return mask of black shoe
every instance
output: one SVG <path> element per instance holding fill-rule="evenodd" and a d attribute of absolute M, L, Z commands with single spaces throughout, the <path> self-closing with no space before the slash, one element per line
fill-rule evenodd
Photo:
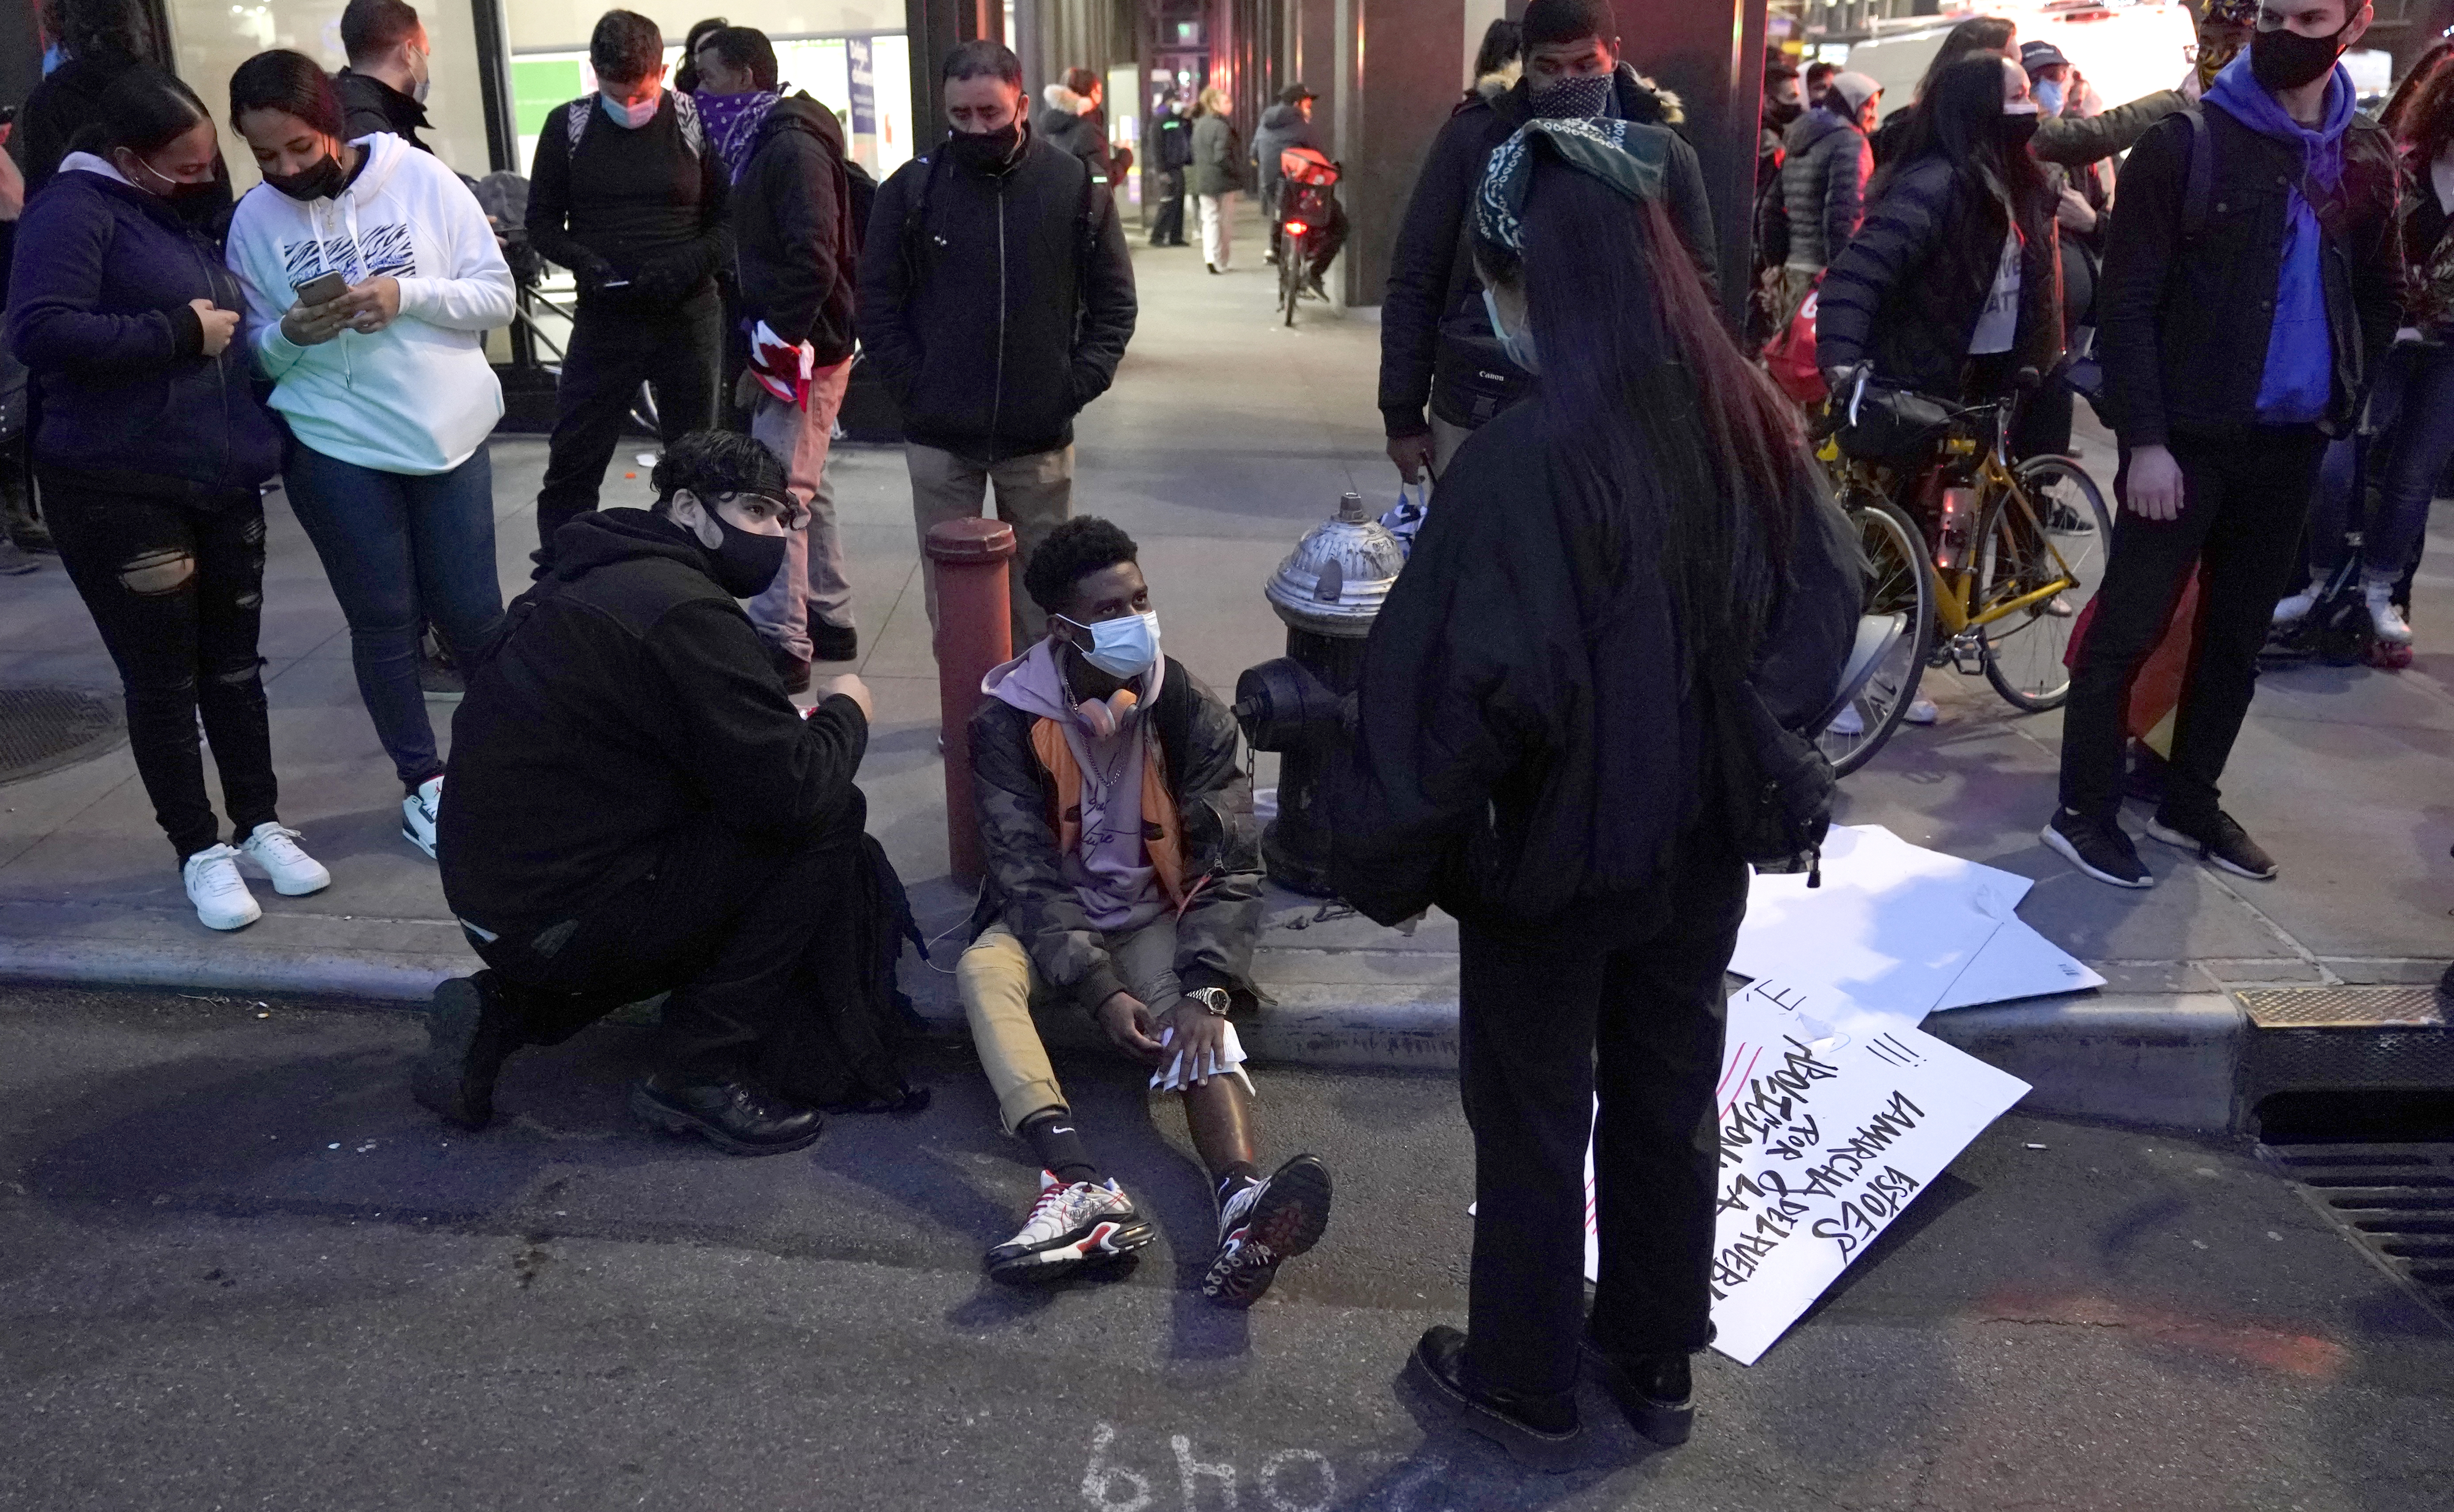
<path fill-rule="evenodd" d="M 7 512 L 4 522 L 6 535 L 25 552 L 56 554 L 57 549 L 48 526 L 30 514 L 13 510 Z"/>
<path fill-rule="evenodd" d="M 651 1125 L 670 1133 L 700 1135 L 729 1154 L 751 1156 L 786 1153 L 806 1147 L 819 1138 L 823 1115 L 738 1081 L 702 1081 L 670 1085 L 656 1075 L 633 1085 L 629 1099 L 634 1112 Z"/>
<path fill-rule="evenodd" d="M 42 564 L 5 535 L 0 535 L 0 575 L 21 575 L 39 571 Z"/>
<path fill-rule="evenodd" d="M 470 1130 L 482 1129 L 493 1118 L 493 1092 L 503 1061 L 526 1041 L 518 1014 L 506 1002 L 494 973 L 482 971 L 473 977 L 449 979 L 435 988 L 428 1024 L 431 1046 L 412 1070 L 411 1088 L 415 1100 L 446 1119 Z"/>
<path fill-rule="evenodd" d="M 780 677 L 789 696 L 808 692 L 812 685 L 811 662 L 794 655 L 780 647 L 769 647 L 771 661 Z"/>
<path fill-rule="evenodd" d="M 2087 875 L 2111 885 L 2138 889 L 2152 887 L 2155 879 L 2140 860 L 2134 845 L 2113 817 L 2092 818 L 2062 807 L 2041 834 L 2042 840 Z"/>
<path fill-rule="evenodd" d="M 814 622 L 807 629 L 813 647 L 813 661 L 837 663 L 855 661 L 858 655 L 858 637 L 855 628 Z"/>
<path fill-rule="evenodd" d="M 1219 1248 L 1202 1281 L 1202 1293 L 1226 1307 L 1248 1308 L 1270 1287 L 1279 1264 L 1312 1249 L 1326 1232 L 1332 1198 L 1331 1175 L 1318 1158 L 1305 1153 L 1293 1158 L 1265 1179 L 1246 1185 L 1226 1200 L 1219 1220 Z"/>
<path fill-rule="evenodd" d="M 1519 1463 L 1556 1474 L 1579 1467 L 1582 1434 L 1573 1391 L 1543 1399 L 1479 1389 L 1464 1380 L 1464 1352 L 1468 1336 L 1454 1327 L 1436 1325 L 1423 1333 L 1408 1361 L 1407 1370 L 1451 1416 L 1464 1427 L 1500 1445 Z"/>
<path fill-rule="evenodd" d="M 1304 296 L 1325 303 L 1329 299 L 1320 274 L 1316 272 L 1306 274 L 1300 291 Z"/>
<path fill-rule="evenodd" d="M 1689 1356 L 1684 1352 L 1629 1355 L 1614 1355 L 1589 1336 L 1583 1341 L 1583 1361 L 1638 1432 L 1659 1446 L 1670 1447 L 1688 1441 L 1693 1427 L 1692 1375 Z"/>
<path fill-rule="evenodd" d="M 2219 810 L 2208 819 L 2181 819 L 2161 808 L 2147 825 L 2148 834 L 2165 843 L 2185 849 L 2195 849 L 2202 857 L 2229 872 L 2251 879 L 2271 880 L 2278 873 L 2277 863 L 2227 815 Z"/>
<path fill-rule="evenodd" d="M 2050 533 L 2074 534 L 2093 533 L 2094 519 L 2049 491 L 2041 501 L 2043 505 L 2042 524 Z"/>
<path fill-rule="evenodd" d="M 422 695 L 427 702 L 458 703 L 466 696 L 465 675 L 455 664 L 421 648 L 418 656 L 417 670 Z"/>
<path fill-rule="evenodd" d="M 1215 264 L 1205 264 L 1207 271 L 1210 274 L 1216 275 L 1222 274 L 1224 271 Z"/>

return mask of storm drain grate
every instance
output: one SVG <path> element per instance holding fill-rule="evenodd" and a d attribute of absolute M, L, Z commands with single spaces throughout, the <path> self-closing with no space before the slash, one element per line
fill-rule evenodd
<path fill-rule="evenodd" d="M 117 703 L 79 690 L 48 687 L 0 687 L 0 784 L 38 776 L 102 755 L 125 741 L 124 722 Z"/>
<path fill-rule="evenodd" d="M 2379 1143 L 2327 1142 L 2261 1145 L 2259 1154 L 2336 1226 L 2426 1302 L 2442 1319 L 2454 1326 L 2454 1143 Z"/>
<path fill-rule="evenodd" d="M 2448 1024 L 2445 1007 L 2433 985 L 2341 986 L 2247 990 L 2236 994 L 2255 1027 L 2262 1029 L 2347 1029 L 2394 1026 L 2414 1027 Z"/>

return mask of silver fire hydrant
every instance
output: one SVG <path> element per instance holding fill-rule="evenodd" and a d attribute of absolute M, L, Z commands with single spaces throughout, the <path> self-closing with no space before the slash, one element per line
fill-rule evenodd
<path fill-rule="evenodd" d="M 1349 492 L 1341 497 L 1338 514 L 1309 532 L 1271 576 L 1264 595 L 1288 628 L 1286 657 L 1251 668 L 1238 679 L 1236 712 L 1253 747 L 1280 754 L 1277 814 L 1263 833 L 1262 851 L 1267 875 L 1288 889 L 1315 896 L 1334 895 L 1328 873 L 1330 834 L 1321 803 L 1325 772 L 1342 751 L 1366 637 L 1406 557 L 1400 541 L 1370 514 L 1360 495 Z"/>

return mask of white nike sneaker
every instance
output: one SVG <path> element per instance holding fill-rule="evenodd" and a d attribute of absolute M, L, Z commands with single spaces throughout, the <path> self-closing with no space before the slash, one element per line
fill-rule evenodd
<path fill-rule="evenodd" d="M 1039 1283 L 1066 1277 L 1091 1263 L 1117 1259 L 1157 1240 L 1156 1228 L 1139 1215 L 1116 1181 L 1066 1183 L 1045 1170 L 1040 1175 L 1039 1196 L 1022 1230 L 988 1253 L 985 1263 L 991 1278 L 1006 1282 Z"/>
<path fill-rule="evenodd" d="M 2273 611 L 2271 623 L 2278 626 L 2295 624 L 2305 618 L 2315 608 L 2323 591 L 2328 574 L 2313 573 L 2303 590 L 2278 601 Z"/>
<path fill-rule="evenodd" d="M 304 896 L 318 892 L 331 885 L 331 873 L 297 845 L 301 833 L 270 820 L 256 827 L 238 848 L 238 854 L 263 871 L 273 883 L 276 892 L 284 896 Z"/>
<path fill-rule="evenodd" d="M 1856 703 L 1852 702 L 1842 708 L 1827 726 L 1827 733 L 1846 736 L 1853 736 L 1862 734 L 1865 728 L 1864 719 Z"/>
<path fill-rule="evenodd" d="M 254 899 L 237 867 L 238 853 L 226 844 L 218 844 L 189 857 L 182 867 L 183 886 L 202 923 L 217 931 L 233 931 L 252 923 L 262 917 L 261 907 Z"/>
<path fill-rule="evenodd" d="M 2408 622 L 2391 601 L 2393 582 L 2363 582 L 2364 604 L 2377 638 L 2391 644 L 2407 645 L 2413 640 L 2413 634 Z"/>
<path fill-rule="evenodd" d="M 1922 726 L 1929 726 L 1939 722 L 1939 707 L 1930 699 L 1921 696 L 1913 700 L 1902 716 L 1905 722 Z"/>
<path fill-rule="evenodd" d="M 436 857 L 436 835 L 443 778 L 439 776 L 429 779 L 403 799 L 402 835 L 431 858 Z"/>

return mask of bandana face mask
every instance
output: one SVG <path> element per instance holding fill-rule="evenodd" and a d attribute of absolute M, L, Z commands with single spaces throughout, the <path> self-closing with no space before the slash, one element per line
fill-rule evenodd
<path fill-rule="evenodd" d="M 1529 90 L 1528 98 L 1533 116 L 1538 119 L 1593 119 L 1602 115 L 1612 94 L 1614 77 L 1610 72 L 1566 78 L 1539 90 Z"/>

